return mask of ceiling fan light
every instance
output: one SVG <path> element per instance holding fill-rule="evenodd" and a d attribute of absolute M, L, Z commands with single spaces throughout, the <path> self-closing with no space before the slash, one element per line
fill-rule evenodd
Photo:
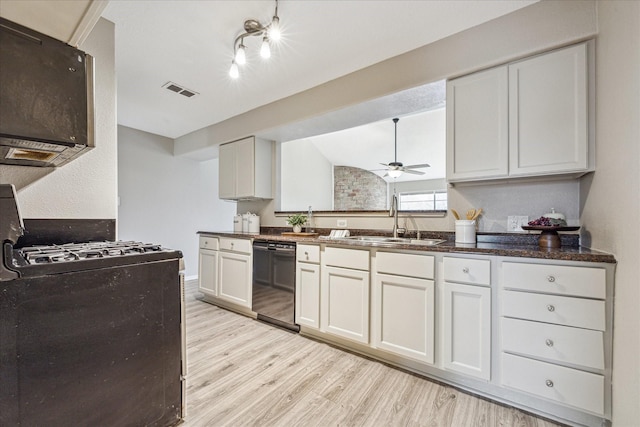
<path fill-rule="evenodd" d="M 240 65 L 244 65 L 246 62 L 246 56 L 245 47 L 243 43 L 241 42 L 236 52 L 235 59 L 235 63 Z"/>
<path fill-rule="evenodd" d="M 392 169 L 387 172 L 388 175 L 393 178 L 397 178 L 401 176 L 403 172 L 402 170 L 398 169 Z"/>
<path fill-rule="evenodd" d="M 271 54 L 269 39 L 266 35 L 263 39 L 260 51 L 260 54 L 262 58 L 266 59 L 270 58 Z"/>
<path fill-rule="evenodd" d="M 231 78 L 236 79 L 239 77 L 239 70 L 237 65 L 235 61 L 232 61 L 232 64 L 229 71 L 229 74 Z"/>

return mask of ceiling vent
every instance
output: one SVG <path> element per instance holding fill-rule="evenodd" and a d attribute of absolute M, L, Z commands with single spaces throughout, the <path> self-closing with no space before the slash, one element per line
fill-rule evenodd
<path fill-rule="evenodd" d="M 190 98 L 196 95 L 198 95 L 198 93 L 192 90 L 184 88 L 184 87 L 175 83 L 171 82 L 167 82 L 161 87 L 166 88 L 166 89 L 184 96 Z"/>

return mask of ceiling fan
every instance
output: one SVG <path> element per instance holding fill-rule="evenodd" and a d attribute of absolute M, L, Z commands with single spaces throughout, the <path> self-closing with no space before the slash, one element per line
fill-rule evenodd
<path fill-rule="evenodd" d="M 416 175 L 424 175 L 424 172 L 416 170 L 415 169 L 430 167 L 430 164 L 422 164 L 410 165 L 404 166 L 402 162 L 397 162 L 397 124 L 400 118 L 393 118 L 394 126 L 394 161 L 389 163 L 379 163 L 388 169 L 373 170 L 376 171 L 386 170 L 387 172 L 383 177 L 389 176 L 393 178 L 396 178 L 402 175 L 403 172 Z"/>

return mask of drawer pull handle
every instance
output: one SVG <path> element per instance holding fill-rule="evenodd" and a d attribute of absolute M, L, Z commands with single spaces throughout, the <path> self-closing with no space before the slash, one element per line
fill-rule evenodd
<path fill-rule="evenodd" d="M 549 312 L 553 312 L 555 311 L 555 307 L 553 305 L 549 304 L 548 306 L 547 304 L 547 309 Z"/>
<path fill-rule="evenodd" d="M 545 342 L 548 347 L 553 347 L 554 343 L 553 340 L 549 339 L 545 339 L 547 340 Z"/>
<path fill-rule="evenodd" d="M 467 274 L 469 273 L 469 269 L 468 267 L 464 267 L 462 271 L 463 271 L 463 273 Z"/>
<path fill-rule="evenodd" d="M 551 387 L 550 388 L 554 386 L 554 384 L 552 380 L 547 379 L 545 383 L 547 387 Z"/>
<path fill-rule="evenodd" d="M 554 276 L 551 275 L 547 276 L 548 283 L 549 282 L 555 282 L 556 278 Z"/>

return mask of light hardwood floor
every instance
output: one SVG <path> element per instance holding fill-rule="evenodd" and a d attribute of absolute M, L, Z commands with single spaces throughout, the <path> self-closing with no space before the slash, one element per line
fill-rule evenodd
<path fill-rule="evenodd" d="M 551 427 L 555 424 L 511 408 L 494 403 L 383 364 L 271 326 L 200 301 L 196 281 L 188 281 L 186 291 L 188 368 L 187 379 L 187 414 L 184 426 L 192 427 L 209 426 L 488 426 Z"/>

